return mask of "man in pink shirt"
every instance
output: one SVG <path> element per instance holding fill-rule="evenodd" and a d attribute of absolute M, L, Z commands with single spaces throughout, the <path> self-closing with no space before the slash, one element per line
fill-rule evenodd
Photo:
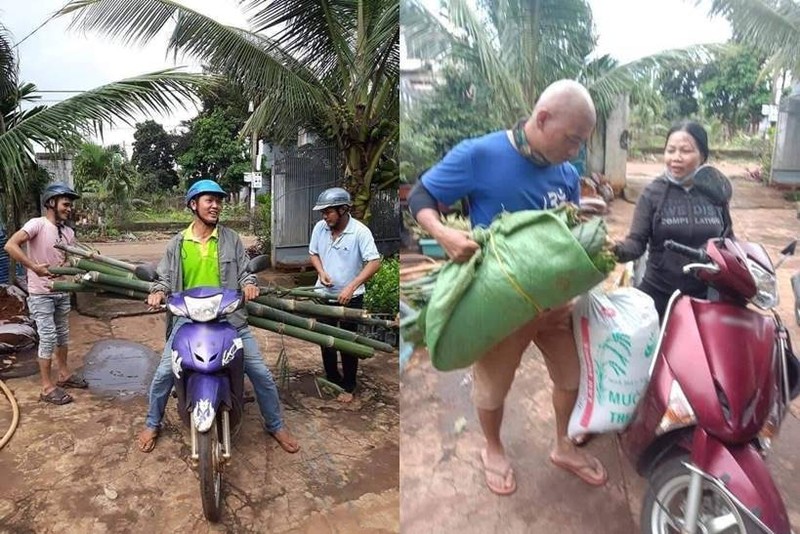
<path fill-rule="evenodd" d="M 73 398 L 63 388 L 87 388 L 87 383 L 82 377 L 70 373 L 67 364 L 69 329 L 70 296 L 66 293 L 56 293 L 52 291 L 52 277 L 48 267 L 64 264 L 65 254 L 53 246 L 57 243 L 73 244 L 75 240 L 74 231 L 65 224 L 71 214 L 73 200 L 81 197 L 73 190 L 64 184 L 56 183 L 48 186 L 43 193 L 44 216 L 30 220 L 8 240 L 5 249 L 11 257 L 28 269 L 28 306 L 31 316 L 36 323 L 39 340 L 38 358 L 42 382 L 40 400 L 54 404 L 61 405 L 72 402 Z M 54 385 L 51 377 L 51 361 L 54 355 L 58 369 L 58 379 Z M 27 242 L 27 255 L 21 248 Z"/>

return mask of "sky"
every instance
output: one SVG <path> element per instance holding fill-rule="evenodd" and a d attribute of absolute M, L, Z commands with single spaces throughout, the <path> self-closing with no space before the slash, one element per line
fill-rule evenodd
<path fill-rule="evenodd" d="M 685 47 L 695 44 L 704 44 L 726 42 L 730 37 L 730 27 L 725 19 L 718 17 L 712 19 L 708 17 L 707 1 L 697 7 L 695 0 L 589 0 L 594 17 L 598 35 L 597 53 L 601 55 L 607 53 L 624 63 L 668 49 Z"/>
<path fill-rule="evenodd" d="M 75 30 L 68 30 L 69 17 L 61 17 L 52 20 L 21 43 L 18 48 L 21 80 L 35 83 L 41 91 L 83 90 L 128 77 L 176 66 L 166 54 L 167 32 L 145 48 L 127 47 L 92 34 L 84 35 Z M 589 0 L 594 14 L 599 39 L 597 52 L 610 54 L 618 60 L 625 62 L 663 50 L 699 43 L 724 42 L 730 35 L 729 27 L 724 19 L 709 20 L 703 7 L 697 7 L 694 0 Z M 63 5 L 68 0 L 26 0 L 24 9 L 20 9 L 21 0 L 0 0 L 0 21 L 10 30 L 14 42 L 19 42 Z M 227 24 L 246 27 L 246 17 L 234 0 L 181 0 L 183 4 Z M 121 125 L 105 132 L 102 144 L 125 143 L 129 154 L 133 136 L 133 127 Z M 197 112 L 191 108 L 166 117 L 151 117 L 170 131 Z M 70 95 L 66 93 L 42 93 L 44 103 L 51 104 Z M 187 65 L 188 61 L 179 59 L 178 65 Z M 435 6 L 439 0 L 428 0 Z"/>

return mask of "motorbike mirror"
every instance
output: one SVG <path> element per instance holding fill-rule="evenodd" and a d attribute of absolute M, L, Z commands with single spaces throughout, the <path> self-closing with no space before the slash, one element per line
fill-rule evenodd
<path fill-rule="evenodd" d="M 703 165 L 695 173 L 693 180 L 694 186 L 714 203 L 721 206 L 728 204 L 732 197 L 732 186 L 730 180 L 719 170 L 709 165 Z"/>
<path fill-rule="evenodd" d="M 795 252 L 797 244 L 797 239 L 796 239 L 791 242 L 785 248 L 780 251 L 780 254 L 784 256 L 791 256 L 795 254 Z"/>
<path fill-rule="evenodd" d="M 151 282 L 157 279 L 157 274 L 156 267 L 151 264 L 142 264 L 136 266 L 134 273 L 137 278 L 141 280 Z"/>
<path fill-rule="evenodd" d="M 266 255 L 260 255 L 252 258 L 248 264 L 247 270 L 251 273 L 257 273 L 266 270 L 270 265 L 270 256 L 265 254 Z"/>

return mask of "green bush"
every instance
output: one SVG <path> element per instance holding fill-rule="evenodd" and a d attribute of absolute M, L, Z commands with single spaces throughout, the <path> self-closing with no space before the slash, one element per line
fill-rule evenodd
<path fill-rule="evenodd" d="M 396 315 L 399 309 L 399 260 L 396 256 L 391 258 L 384 259 L 378 272 L 367 282 L 364 303 L 364 307 L 371 313 L 378 313 Z"/>

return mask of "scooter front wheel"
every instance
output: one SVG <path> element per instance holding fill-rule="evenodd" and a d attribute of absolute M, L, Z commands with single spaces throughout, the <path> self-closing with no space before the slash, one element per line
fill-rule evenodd
<path fill-rule="evenodd" d="M 680 455 L 667 460 L 656 468 L 650 478 L 650 483 L 644 496 L 640 521 L 642 534 L 679 534 L 682 526 L 691 474 L 683 464 L 690 462 L 688 455 Z M 724 492 L 704 479 L 702 487 L 702 495 L 698 517 L 697 533 L 750 534 L 761 534 L 761 530 L 748 518 Z"/>
<path fill-rule="evenodd" d="M 221 497 L 222 475 L 221 463 L 222 459 L 222 450 L 219 438 L 218 425 L 216 419 L 207 432 L 197 434 L 197 439 L 199 463 L 200 488 L 204 515 L 208 521 L 215 522 L 219 520 L 221 512 Z"/>

